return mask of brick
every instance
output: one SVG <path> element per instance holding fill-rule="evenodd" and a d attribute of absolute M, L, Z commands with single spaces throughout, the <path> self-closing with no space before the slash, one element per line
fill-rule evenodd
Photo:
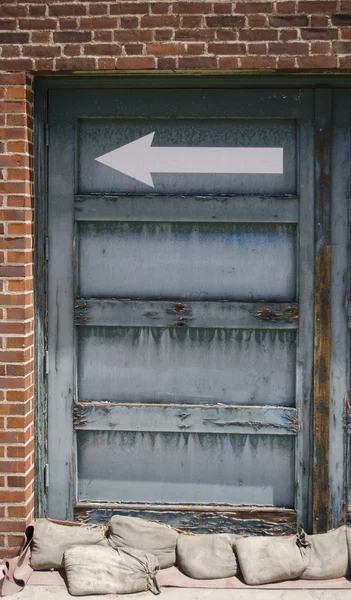
<path fill-rule="evenodd" d="M 56 30 L 57 21 L 54 19 L 19 19 L 18 23 L 19 29 L 28 30 L 36 30 L 34 29 L 43 30 Z"/>
<path fill-rule="evenodd" d="M 81 29 L 86 29 L 90 31 L 100 29 L 116 29 L 117 25 L 117 18 L 112 18 L 106 17 L 104 18 L 81 18 L 80 25 Z"/>
<path fill-rule="evenodd" d="M 185 46 L 182 44 L 173 43 L 173 44 L 168 43 L 166 44 L 147 44 L 146 47 L 147 53 L 157 56 L 171 56 L 180 55 L 184 54 Z"/>
<path fill-rule="evenodd" d="M 336 26 L 346 27 L 347 26 L 351 26 L 351 14 L 340 14 L 338 15 L 333 15 L 331 20 L 333 25 Z"/>
<path fill-rule="evenodd" d="M 1 31 L 0 36 L 0 44 L 25 44 L 29 42 L 29 33 L 2 33 Z"/>
<path fill-rule="evenodd" d="M 301 29 L 301 38 L 304 40 L 310 40 L 314 39 L 321 40 L 334 40 L 338 39 L 338 29 L 318 29 Z"/>
<path fill-rule="evenodd" d="M 81 32 L 54 32 L 53 37 L 55 43 L 83 43 L 91 41 L 91 32 L 79 31 Z"/>
<path fill-rule="evenodd" d="M 1 522 L 0 520 L 0 531 L 3 532 L 18 532 L 22 533 L 23 532 L 25 528 L 25 524 L 21 521 L 2 520 Z"/>
<path fill-rule="evenodd" d="M 180 57 L 179 60 L 179 68 L 190 69 L 215 69 L 217 65 L 216 58 L 210 57 Z"/>
<path fill-rule="evenodd" d="M 75 3 L 67 4 L 52 4 L 48 3 L 49 15 L 58 17 L 63 16 L 82 16 L 86 15 L 87 11 L 86 5 L 80 4 L 73 4 Z"/>
<path fill-rule="evenodd" d="M 85 71 L 94 70 L 96 65 L 95 58 L 74 57 L 70 58 L 60 58 L 56 59 L 55 66 L 57 70 L 68 71 L 78 71 L 80 70 Z"/>
<path fill-rule="evenodd" d="M 228 29 L 221 29 L 223 30 L 218 30 L 216 33 L 216 37 L 218 41 L 235 41 L 238 39 L 238 35 L 237 31 Z"/>
<path fill-rule="evenodd" d="M 150 12 L 153 14 L 168 14 L 171 5 L 167 2 L 163 3 L 164 2 L 155 2 L 157 3 L 153 3 L 149 4 Z"/>
<path fill-rule="evenodd" d="M 107 30 L 98 30 L 100 31 L 93 32 L 94 40 L 94 42 L 112 42 L 113 38 L 113 31 Z"/>
<path fill-rule="evenodd" d="M 186 53 L 189 55 L 196 55 L 198 56 L 206 53 L 206 47 L 204 43 L 191 43 L 187 45 Z"/>
<path fill-rule="evenodd" d="M 137 14 L 142 15 L 147 15 L 149 6 L 148 3 L 141 3 L 129 2 L 127 3 L 121 2 L 111 4 L 110 9 L 110 15 L 133 15 Z"/>
<path fill-rule="evenodd" d="M 159 70 L 175 70 L 177 66 L 177 60 L 174 58 L 166 57 L 168 58 L 159 57 L 157 65 Z"/>
<path fill-rule="evenodd" d="M 280 55 L 288 54 L 289 55 L 308 55 L 309 47 L 307 43 L 299 42 L 274 42 L 269 44 L 269 52 L 273 54 Z"/>
<path fill-rule="evenodd" d="M 203 14 L 212 12 L 211 3 L 207 2 L 174 2 L 173 7 L 173 13 L 176 14 L 180 13 L 181 14 L 198 14 L 202 15 Z"/>
<path fill-rule="evenodd" d="M 98 62 L 97 65 L 98 69 L 111 70 L 115 69 L 116 63 L 116 59 L 114 58 L 98 58 Z"/>
<path fill-rule="evenodd" d="M 162 16 L 154 15 L 152 16 L 145 16 L 141 17 L 140 24 L 142 28 L 147 28 L 154 29 L 166 27 L 175 27 L 179 26 L 180 21 L 179 17 L 175 15 L 169 16 Z"/>
<path fill-rule="evenodd" d="M 297 64 L 298 68 L 305 69 L 317 69 L 315 68 L 324 69 L 333 69 L 337 67 L 337 61 L 336 57 L 320 56 L 311 56 L 307 57 L 297 57 Z"/>
<path fill-rule="evenodd" d="M 274 69 L 276 64 L 276 59 L 273 57 L 261 57 L 252 56 L 246 57 L 241 58 L 241 67 L 245 69 Z"/>
<path fill-rule="evenodd" d="M 247 23 L 248 27 L 254 27 L 256 28 L 265 27 L 267 23 L 267 17 L 263 15 L 248 15 L 247 18 Z"/>
<path fill-rule="evenodd" d="M 158 30 L 154 30 L 154 41 L 168 41 L 172 40 L 173 36 L 173 31 L 172 29 L 168 29 L 160 30 L 162 29 Z"/>
<path fill-rule="evenodd" d="M 222 69 L 238 69 L 239 65 L 239 59 L 235 57 L 220 57 L 219 60 L 219 67 Z"/>
<path fill-rule="evenodd" d="M 116 44 L 87 44 L 84 48 L 84 55 L 101 56 L 118 56 L 122 53 L 122 49 L 120 45 Z"/>
<path fill-rule="evenodd" d="M 267 46 L 266 44 L 261 42 L 262 43 L 250 44 L 249 43 L 248 49 L 248 53 L 251 54 L 263 55 L 267 53 Z"/>
<path fill-rule="evenodd" d="M 175 40 L 190 41 L 196 41 L 215 40 L 215 30 L 191 30 L 175 30 Z"/>
<path fill-rule="evenodd" d="M 23 47 L 23 55 L 33 57 L 44 57 L 46 58 L 51 57 L 55 57 L 60 56 L 61 52 L 61 47 L 55 47 L 40 46 L 32 45 L 29 47 Z"/>
<path fill-rule="evenodd" d="M 277 2 L 276 5 L 276 13 L 279 14 L 291 14 L 289 15 L 295 14 L 296 10 L 296 5 L 297 5 L 295 1 L 285 1 L 281 2 Z"/>
<path fill-rule="evenodd" d="M 7 17 L 14 17 L 16 18 L 25 17 L 27 13 L 27 11 L 25 6 L 20 6 L 16 4 L 12 5 L 13 4 L 2 4 L 1 7 L 0 13 L 0 17 L 1 19 Z"/>
<path fill-rule="evenodd" d="M 273 10 L 273 2 L 237 2 L 235 8 L 235 12 L 244 14 L 253 13 L 255 14 L 260 13 L 271 13 Z"/>
<path fill-rule="evenodd" d="M 309 0 L 303 1 L 298 2 L 298 13 L 316 14 L 315 13 L 323 15 L 327 13 L 331 13 L 337 10 L 337 0 L 320 1 L 316 0 Z"/>
<path fill-rule="evenodd" d="M 279 41 L 293 41 L 298 39 L 298 33 L 299 33 L 297 29 L 283 29 L 279 31 Z"/>
<path fill-rule="evenodd" d="M 223 2 L 219 3 L 214 3 L 213 6 L 213 12 L 216 14 L 228 14 L 228 15 L 232 13 L 233 4 L 229 2 Z"/>
<path fill-rule="evenodd" d="M 59 22 L 59 28 L 62 32 L 63 31 L 77 30 L 79 26 L 78 19 L 76 18 L 61 18 Z"/>
<path fill-rule="evenodd" d="M 262 29 L 264 30 L 256 29 L 250 29 L 244 30 L 239 31 L 239 39 L 245 41 L 274 41 L 278 40 L 278 31 L 276 30 Z"/>
<path fill-rule="evenodd" d="M 193 16 L 186 16 L 182 17 L 181 22 L 181 27 L 184 28 L 201 28 L 202 22 L 202 16 L 195 16 L 191 15 Z"/>
<path fill-rule="evenodd" d="M 314 28 L 328 27 L 329 25 L 329 19 L 327 16 L 319 15 L 312 15 L 311 18 L 311 27 Z"/>
<path fill-rule="evenodd" d="M 129 70 L 129 69 L 133 70 L 146 69 L 155 69 L 155 59 L 152 57 L 121 57 L 117 59 L 117 68 L 122 69 Z"/>
<path fill-rule="evenodd" d="M 1 19 L 0 22 L 0 30 L 15 30 L 16 28 L 16 21 L 15 19 L 11 19 L 5 20 L 7 19 Z"/>
<path fill-rule="evenodd" d="M 275 27 L 304 27 L 308 26 L 308 17 L 303 15 L 299 16 L 295 15 L 291 15 L 287 16 L 270 16 L 269 21 L 270 26 Z"/>
<path fill-rule="evenodd" d="M 138 27 L 139 22 L 138 17 L 124 17 L 120 19 L 121 29 L 134 29 Z"/>
<path fill-rule="evenodd" d="M 101 4 L 103 5 L 97 4 L 90 4 L 89 7 L 89 14 L 92 15 L 107 15 L 108 9 L 108 5 L 106 4 Z"/>
<path fill-rule="evenodd" d="M 241 27 L 245 26 L 245 16 L 206 16 L 206 26 L 211 27 L 217 28 L 218 27 Z"/>
<path fill-rule="evenodd" d="M 246 54 L 246 45 L 238 43 L 208 43 L 208 52 L 212 54 L 219 55 L 232 55 L 230 54 L 238 55 L 242 55 Z"/>
<path fill-rule="evenodd" d="M 14 71 L 18 70 L 23 71 L 29 71 L 32 69 L 33 65 L 32 61 L 29 59 L 0 59 L 0 70 L 9 71 Z"/>

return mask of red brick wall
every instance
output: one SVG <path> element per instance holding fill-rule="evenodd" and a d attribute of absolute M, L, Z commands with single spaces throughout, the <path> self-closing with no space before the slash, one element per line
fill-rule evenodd
<path fill-rule="evenodd" d="M 33 255 L 32 157 L 33 153 L 32 77 L 36 72 L 130 70 L 148 69 L 153 70 L 215 69 L 300 71 L 333 70 L 344 71 L 351 68 L 351 0 L 206 1 L 93 0 L 89 1 L 63 0 L 0 0 L 0 197 L 1 207 L 0 236 L 0 295 L 1 301 L 0 374 L 0 559 L 17 552 L 21 532 L 33 514 Z"/>
<path fill-rule="evenodd" d="M 22 73 L 0 73 L 0 202 L 1 206 L 0 243 L 0 448 L 0 559 L 16 553 L 25 524 L 33 517 L 34 430 L 33 425 L 33 365 L 34 349 L 33 326 L 33 280 L 32 276 L 33 252 L 32 224 L 33 220 L 32 195 L 33 131 L 32 109 L 33 103 L 32 78 Z"/>
<path fill-rule="evenodd" d="M 303 0 L 253 1 L 249 0 L 234 2 L 218 1 L 167 1 L 147 2 L 143 0 L 96 0 L 92 1 L 52 0 L 48 3 L 41 0 L 2 0 L 0 7 L 0 71 L 46 71 L 112 69 L 345 69 L 351 68 L 351 0 Z"/>

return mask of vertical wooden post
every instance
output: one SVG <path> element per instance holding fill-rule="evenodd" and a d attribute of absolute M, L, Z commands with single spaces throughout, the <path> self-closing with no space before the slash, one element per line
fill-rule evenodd
<path fill-rule="evenodd" d="M 314 436 L 313 477 L 313 529 L 314 533 L 326 531 L 328 527 L 329 471 L 329 422 L 330 392 L 331 292 L 331 170 L 331 109 L 332 89 L 317 89 L 315 96 L 315 244 L 315 293 L 314 316 L 314 408 L 313 430 Z"/>

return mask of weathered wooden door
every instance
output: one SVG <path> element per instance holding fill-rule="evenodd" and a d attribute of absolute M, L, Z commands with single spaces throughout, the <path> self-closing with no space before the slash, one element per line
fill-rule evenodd
<path fill-rule="evenodd" d="M 48 211 L 49 279 L 49 372 L 48 376 L 50 485 L 48 492 L 50 517 L 104 519 L 114 512 L 154 517 L 198 530 L 240 529 L 288 532 L 310 519 L 310 407 L 313 352 L 313 222 L 314 176 L 313 90 L 157 89 L 53 90 L 49 94 Z M 231 173 L 221 172 L 222 153 L 212 153 L 216 149 L 261 148 L 260 160 L 247 163 Z M 96 160 L 103 155 L 148 135 L 146 148 L 132 147 L 126 160 L 133 177 Z M 272 148 L 283 150 L 283 172 L 269 172 L 266 159 Z M 165 154 L 178 148 L 178 167 L 167 173 Z M 145 172 L 150 146 L 156 149 L 151 178 Z M 198 172 L 192 172 L 191 161 L 197 152 Z"/>

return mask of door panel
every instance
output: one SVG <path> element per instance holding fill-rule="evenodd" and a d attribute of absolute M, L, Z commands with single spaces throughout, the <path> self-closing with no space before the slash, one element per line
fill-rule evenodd
<path fill-rule="evenodd" d="M 78 231 L 79 241 L 79 294 L 83 297 L 93 297 L 185 299 L 281 301 L 294 301 L 296 296 L 296 227 L 291 225 L 216 223 L 185 223 L 105 222 L 91 223 L 85 222 L 80 224 Z"/>
<path fill-rule="evenodd" d="M 50 264 L 49 269 L 49 458 L 57 477 L 49 489 L 49 515 L 68 519 L 83 510 L 104 513 L 113 502 L 113 510 L 133 515 L 133 505 L 158 505 L 158 518 L 170 521 L 169 503 L 179 504 L 177 515 L 189 510 L 208 512 L 207 505 L 226 506 L 231 529 L 244 527 L 237 513 L 258 504 L 265 510 L 267 531 L 289 532 L 293 519 L 309 523 L 309 436 L 312 350 L 313 240 L 313 93 L 308 90 L 158 90 L 120 90 L 53 91 L 50 96 L 49 205 Z M 155 130 L 153 148 L 186 148 L 283 147 L 284 167 L 283 174 L 152 173 L 154 189 L 98 162 L 94 159 Z"/>
<path fill-rule="evenodd" d="M 78 500 L 110 500 L 117 497 L 123 502 L 139 502 L 141 498 L 148 503 L 180 503 L 257 504 L 291 508 L 294 504 L 294 436 L 254 435 L 236 435 L 224 433 L 209 433 L 114 432 L 80 431 L 78 437 L 78 469 L 79 473 Z"/>

